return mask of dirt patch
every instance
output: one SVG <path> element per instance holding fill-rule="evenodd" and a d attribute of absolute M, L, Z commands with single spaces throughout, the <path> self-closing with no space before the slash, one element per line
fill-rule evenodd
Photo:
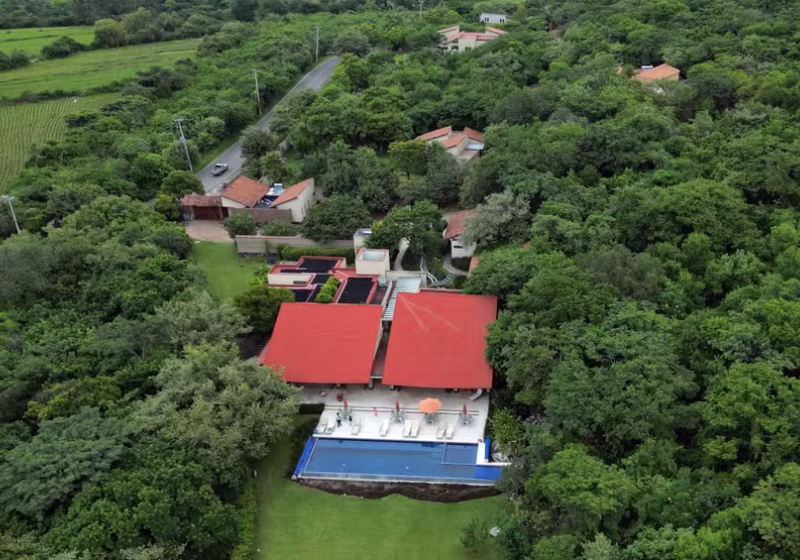
<path fill-rule="evenodd" d="M 372 499 L 379 499 L 393 494 L 397 494 L 417 500 L 447 503 L 452 503 L 494 496 L 500 493 L 495 487 L 441 484 L 413 484 L 409 483 L 369 482 L 302 479 L 299 484 L 335 494 L 357 496 Z"/>
<path fill-rule="evenodd" d="M 224 243 L 234 243 L 225 229 L 222 221 L 206 220 L 195 220 L 197 221 L 185 222 L 184 225 L 185 231 L 190 238 L 200 241 L 208 241 Z"/>

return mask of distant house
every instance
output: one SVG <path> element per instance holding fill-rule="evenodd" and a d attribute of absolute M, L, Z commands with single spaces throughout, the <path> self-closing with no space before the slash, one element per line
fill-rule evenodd
<path fill-rule="evenodd" d="M 450 242 L 451 254 L 452 258 L 468 258 L 472 256 L 476 248 L 476 243 L 466 245 L 463 240 L 463 235 L 466 230 L 467 220 L 475 215 L 475 210 L 467 210 L 453 215 L 448 220 L 447 227 L 443 233 L 444 239 Z"/>
<path fill-rule="evenodd" d="M 635 74 L 634 79 L 641 82 L 646 83 L 653 82 L 659 80 L 678 81 L 680 77 L 680 70 L 668 64 L 664 63 L 657 66 L 643 66 L 634 70 Z"/>
<path fill-rule="evenodd" d="M 304 219 L 308 210 L 313 203 L 315 191 L 315 182 L 313 178 L 309 178 L 285 189 L 272 201 L 270 207 L 275 209 L 286 210 L 291 210 L 292 222 L 302 222 Z"/>
<path fill-rule="evenodd" d="M 453 131 L 452 127 L 444 127 L 419 136 L 415 139 L 430 142 L 440 142 L 450 154 L 462 161 L 469 161 L 476 157 L 480 156 L 484 147 L 483 140 L 483 133 L 470 128 L 466 128 L 462 131 Z"/>
<path fill-rule="evenodd" d="M 268 186 L 242 175 L 240 175 L 225 188 L 220 194 L 222 206 L 228 208 L 254 208 L 266 196 L 270 189 Z"/>
<path fill-rule="evenodd" d="M 464 52 L 482 45 L 497 38 L 498 37 L 507 33 L 506 31 L 487 26 L 483 32 L 461 32 L 459 26 L 449 27 L 438 31 L 444 37 L 439 47 L 447 51 L 453 51 Z"/>
<path fill-rule="evenodd" d="M 227 215 L 227 211 L 223 208 L 220 196 L 213 196 L 194 194 L 187 194 L 181 199 L 182 213 L 186 219 L 193 220 L 223 220 Z"/>
<path fill-rule="evenodd" d="M 480 23 L 499 24 L 503 24 L 507 22 L 507 17 L 505 14 L 501 14 L 481 13 L 479 19 Z"/>

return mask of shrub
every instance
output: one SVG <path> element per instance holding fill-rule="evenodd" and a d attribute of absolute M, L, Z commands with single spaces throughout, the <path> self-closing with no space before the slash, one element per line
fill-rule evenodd
<path fill-rule="evenodd" d="M 312 248 L 295 248 L 285 245 L 277 245 L 277 251 L 278 259 L 288 261 L 297 261 L 303 256 L 320 256 L 343 257 L 352 264 L 355 260 L 355 251 L 351 249 Z"/>
<path fill-rule="evenodd" d="M 67 36 L 62 36 L 40 50 L 42 58 L 46 59 L 65 58 L 76 52 L 79 52 L 85 50 L 86 46 Z"/>
<path fill-rule="evenodd" d="M 22 51 L 16 50 L 10 53 L 10 56 L 0 51 L 0 71 L 8 70 L 29 65 L 31 60 Z"/>
<path fill-rule="evenodd" d="M 330 277 L 325 283 L 318 293 L 315 299 L 315 303 L 332 303 L 335 296 L 342 281 L 334 277 Z"/>
<path fill-rule="evenodd" d="M 485 520 L 478 518 L 472 518 L 466 525 L 462 527 L 461 544 L 466 548 L 474 552 L 477 551 L 484 546 L 487 540 L 489 528 Z"/>
<path fill-rule="evenodd" d="M 283 302 L 294 302 L 294 295 L 292 291 L 284 288 L 271 288 L 265 285 L 257 285 L 236 297 L 234 303 L 237 308 L 247 319 L 255 334 L 270 334 L 274 327 L 280 307 Z"/>
<path fill-rule="evenodd" d="M 225 219 L 224 226 L 230 237 L 233 238 L 237 235 L 253 235 L 256 231 L 256 225 L 252 216 L 248 213 L 243 213 L 239 214 L 234 214 Z"/>
<path fill-rule="evenodd" d="M 273 221 L 262 224 L 259 228 L 259 234 L 267 236 L 295 236 L 299 234 L 299 226 L 291 223 Z"/>
<path fill-rule="evenodd" d="M 239 525 L 238 544 L 231 554 L 230 560 L 250 560 L 254 557 L 255 531 L 256 531 L 257 507 L 256 480 L 251 478 L 247 482 L 243 493 L 237 501 L 237 506 L 239 518 Z"/>

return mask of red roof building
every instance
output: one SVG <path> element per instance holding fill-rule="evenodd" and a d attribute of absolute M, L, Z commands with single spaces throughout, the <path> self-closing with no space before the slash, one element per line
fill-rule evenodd
<path fill-rule="evenodd" d="M 448 240 L 464 234 L 466 230 L 466 226 L 468 219 L 472 217 L 476 214 L 476 210 L 472 209 L 473 210 L 466 210 L 452 215 L 447 222 L 447 226 L 444 232 L 444 238 Z"/>
<path fill-rule="evenodd" d="M 272 206 L 276 206 L 295 199 L 301 195 L 306 189 L 314 184 L 314 178 L 309 178 L 285 189 L 276 199 L 272 201 Z"/>
<path fill-rule="evenodd" d="M 383 385 L 435 388 L 468 389 L 489 389 L 492 384 L 492 371 L 484 356 L 488 325 L 497 318 L 497 298 L 493 296 L 466 295 L 461 293 L 423 290 L 418 293 L 399 293 L 397 299 L 382 381 Z"/>
<path fill-rule="evenodd" d="M 483 133 L 467 127 L 462 131 L 453 131 L 452 127 L 448 126 L 424 134 L 417 137 L 416 140 L 422 140 L 428 142 L 438 142 L 442 144 L 446 150 L 459 160 L 468 161 L 480 155 L 483 149 Z"/>
<path fill-rule="evenodd" d="M 223 206 L 228 206 L 252 208 L 268 193 L 269 187 L 259 182 L 242 175 L 240 175 L 225 188 L 220 194 Z M 229 203 L 233 200 L 233 204 Z"/>
<path fill-rule="evenodd" d="M 258 359 L 261 365 L 276 367 L 284 381 L 302 384 L 368 384 L 373 362 L 382 331 L 381 324 L 382 306 L 363 305 L 296 303 L 283 303 L 280 309 L 272 337 Z"/>

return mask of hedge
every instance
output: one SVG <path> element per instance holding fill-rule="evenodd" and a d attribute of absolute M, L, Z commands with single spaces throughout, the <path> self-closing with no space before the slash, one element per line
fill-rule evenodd
<path fill-rule="evenodd" d="M 257 516 L 257 503 L 256 482 L 256 478 L 250 478 L 246 484 L 244 491 L 237 501 L 237 507 L 240 520 L 239 527 L 238 544 L 231 554 L 230 560 L 252 560 L 255 556 L 255 540 Z"/>
<path fill-rule="evenodd" d="M 334 277 L 330 277 L 324 284 L 315 298 L 315 303 L 332 303 L 338 289 L 342 281 Z"/>
<path fill-rule="evenodd" d="M 297 261 L 303 256 L 320 256 L 345 257 L 348 263 L 353 263 L 355 260 L 355 253 L 354 249 L 341 249 L 319 248 L 295 248 L 285 245 L 278 245 L 276 251 L 279 259 L 289 261 Z"/>

